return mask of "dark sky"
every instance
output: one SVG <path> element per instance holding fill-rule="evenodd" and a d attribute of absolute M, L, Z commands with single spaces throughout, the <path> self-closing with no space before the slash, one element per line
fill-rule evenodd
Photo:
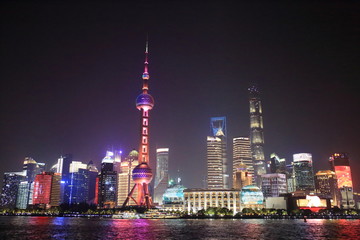
<path fill-rule="evenodd" d="M 85 162 L 92 160 L 99 165 L 108 147 L 120 149 L 127 153 L 138 146 L 139 132 L 139 112 L 135 107 L 135 98 L 140 92 L 146 34 L 149 33 L 150 63 L 150 92 L 157 102 L 151 113 L 151 165 L 155 163 L 155 147 L 170 147 L 170 172 L 173 176 L 179 168 L 185 187 L 203 187 L 202 181 L 206 174 L 206 136 L 210 133 L 209 118 L 215 116 L 226 116 L 230 144 L 233 137 L 249 134 L 248 97 L 247 88 L 252 83 L 258 83 L 262 93 L 266 158 L 274 151 L 291 162 L 293 153 L 312 152 L 315 170 L 328 169 L 328 156 L 336 151 L 349 153 L 356 190 L 360 191 L 360 145 L 359 138 L 360 96 L 359 92 L 360 60 L 360 4 L 355 1 L 183 1 L 152 2 L 88 1 L 70 3 L 38 1 L 2 1 L 0 8 L 1 24 L 1 111 L 0 173 L 21 170 L 24 157 L 31 156 L 37 161 L 53 165 L 61 154 L 72 153 L 75 159 Z"/>

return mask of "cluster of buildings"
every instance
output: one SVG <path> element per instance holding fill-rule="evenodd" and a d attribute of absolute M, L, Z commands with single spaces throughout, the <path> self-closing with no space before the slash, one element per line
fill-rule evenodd
<path fill-rule="evenodd" d="M 77 204 L 82 203 L 95 204 L 100 208 L 109 208 L 122 207 L 128 195 L 135 183 L 132 174 L 134 169 L 139 163 L 138 158 L 139 154 L 137 150 L 132 150 L 126 157 L 122 157 L 122 151 L 107 151 L 105 156 L 102 160 L 100 170 L 95 166 L 91 160 L 89 163 L 83 163 L 79 161 L 74 161 L 71 154 L 67 154 L 59 158 L 56 164 L 51 167 L 49 171 L 45 171 L 45 164 L 36 162 L 33 158 L 29 157 L 24 158 L 23 171 L 17 172 L 4 172 L 0 203 L 2 208 L 16 208 L 20 209 L 35 208 L 39 208 L 48 209 L 52 207 L 56 207 L 63 203 L 68 204 Z M 156 180 L 154 199 L 160 199 L 158 201 L 162 201 L 162 195 L 167 190 L 168 182 L 167 170 L 165 172 L 159 171 Z M 158 167 L 165 163 L 167 169 L 168 157 L 168 148 L 157 148 Z M 135 192 L 132 197 L 136 199 L 138 192 Z M 127 205 L 132 204 L 129 201 Z"/>
<path fill-rule="evenodd" d="M 291 164 L 287 165 L 285 160 L 274 153 L 265 161 L 262 107 L 258 89 L 254 86 L 249 89 L 250 135 L 232 138 L 232 146 L 233 154 L 232 161 L 229 162 L 226 117 L 214 117 L 210 119 L 210 134 L 207 138 L 207 184 L 206 188 L 187 189 L 181 185 L 181 178 L 171 182 L 168 175 L 169 155 L 169 148 L 156 148 L 156 175 L 152 173 L 149 163 L 149 111 L 154 107 L 154 98 L 149 94 L 148 49 L 146 45 L 142 92 L 136 99 L 136 106 L 140 113 L 140 138 L 139 151 L 132 150 L 126 157 L 122 157 L 122 151 L 107 151 L 99 170 L 92 162 L 86 163 L 75 161 L 70 153 L 59 158 L 56 164 L 45 172 L 45 163 L 39 163 L 30 157 L 25 158 L 22 172 L 6 172 L 4 175 L 0 201 L 1 207 L 25 209 L 34 207 L 47 209 L 62 204 L 75 204 L 84 203 L 95 204 L 100 208 L 113 208 L 134 205 L 149 208 L 156 206 L 163 209 L 195 212 L 212 207 L 227 208 L 235 214 L 246 208 L 258 209 L 265 208 L 292 209 L 298 208 L 316 210 L 337 206 L 344 209 L 355 208 L 355 205 L 349 158 L 346 153 L 333 153 L 329 159 L 329 168 L 314 173 L 312 155 L 308 153 L 295 153 Z M 154 177 L 154 186 L 149 185 Z"/>
<path fill-rule="evenodd" d="M 190 212 L 194 212 L 211 207 L 226 207 L 236 213 L 245 208 L 259 209 L 264 208 L 272 208 L 292 210 L 297 209 L 309 209 L 315 211 L 336 206 L 343 209 L 352 209 L 356 207 L 354 196 L 349 158 L 347 153 L 333 153 L 329 158 L 329 168 L 314 173 L 312 153 L 299 153 L 293 154 L 293 159 L 290 165 L 286 163 L 285 158 L 281 158 L 275 153 L 271 154 L 269 160 L 265 160 L 262 107 L 258 89 L 254 86 L 249 88 L 250 132 L 249 136 L 240 136 L 232 139 L 232 166 L 229 170 L 229 159 L 227 155 L 227 136 L 226 117 L 214 117 L 210 119 L 210 134 L 207 138 L 207 187 L 202 189 L 184 189 L 184 209 Z"/>

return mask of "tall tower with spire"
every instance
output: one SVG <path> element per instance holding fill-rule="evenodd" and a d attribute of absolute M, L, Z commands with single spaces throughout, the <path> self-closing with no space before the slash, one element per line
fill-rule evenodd
<path fill-rule="evenodd" d="M 139 165 L 134 168 L 132 174 L 133 179 L 135 184 L 129 193 L 126 199 L 123 204 L 123 207 L 125 207 L 131 198 L 137 206 L 143 206 L 147 208 L 151 208 L 152 204 L 152 200 L 149 191 L 149 184 L 153 177 L 152 171 L 149 165 L 149 111 L 153 108 L 154 104 L 154 100 L 152 96 L 148 93 L 149 88 L 148 85 L 149 78 L 148 67 L 148 39 L 146 42 L 145 54 L 144 71 L 142 77 L 142 92 L 136 99 L 136 105 L 137 109 L 141 111 L 140 122 L 140 136 L 139 153 L 138 157 Z M 135 190 L 137 191 L 137 195 L 136 199 L 132 196 Z"/>

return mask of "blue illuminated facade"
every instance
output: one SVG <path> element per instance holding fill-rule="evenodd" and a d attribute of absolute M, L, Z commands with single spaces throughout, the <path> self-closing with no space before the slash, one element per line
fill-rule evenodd
<path fill-rule="evenodd" d="M 253 185 L 249 185 L 242 188 L 240 198 L 242 206 L 243 204 L 246 207 L 253 205 L 260 205 L 264 204 L 264 197 L 262 192 L 259 187 Z"/>

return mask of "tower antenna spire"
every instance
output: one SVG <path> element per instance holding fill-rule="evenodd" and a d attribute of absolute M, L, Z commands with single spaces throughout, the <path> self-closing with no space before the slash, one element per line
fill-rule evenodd
<path fill-rule="evenodd" d="M 149 78 L 148 67 L 148 36 L 147 34 L 146 42 L 145 53 L 144 70 L 142 77 L 143 81 L 143 85 L 142 89 L 144 94 L 146 94 L 148 90 L 148 82 Z"/>
<path fill-rule="evenodd" d="M 148 69 L 148 37 L 146 43 L 145 53 L 144 72 L 142 76 L 143 83 L 142 88 L 142 93 L 137 97 L 136 102 L 136 107 L 140 112 L 140 139 L 138 160 L 139 164 L 133 169 L 132 173 L 132 177 L 135 183 L 134 187 L 132 188 L 123 204 L 123 207 L 127 206 L 130 199 L 134 201 L 136 205 L 140 206 L 144 206 L 147 208 L 152 208 L 152 201 L 149 190 L 149 184 L 153 177 L 152 171 L 149 165 L 149 118 L 149 111 L 153 108 L 154 104 L 154 100 L 152 96 L 148 92 L 148 82 L 149 78 Z M 134 192 L 137 188 L 137 195 L 136 200 L 133 196 Z"/>

